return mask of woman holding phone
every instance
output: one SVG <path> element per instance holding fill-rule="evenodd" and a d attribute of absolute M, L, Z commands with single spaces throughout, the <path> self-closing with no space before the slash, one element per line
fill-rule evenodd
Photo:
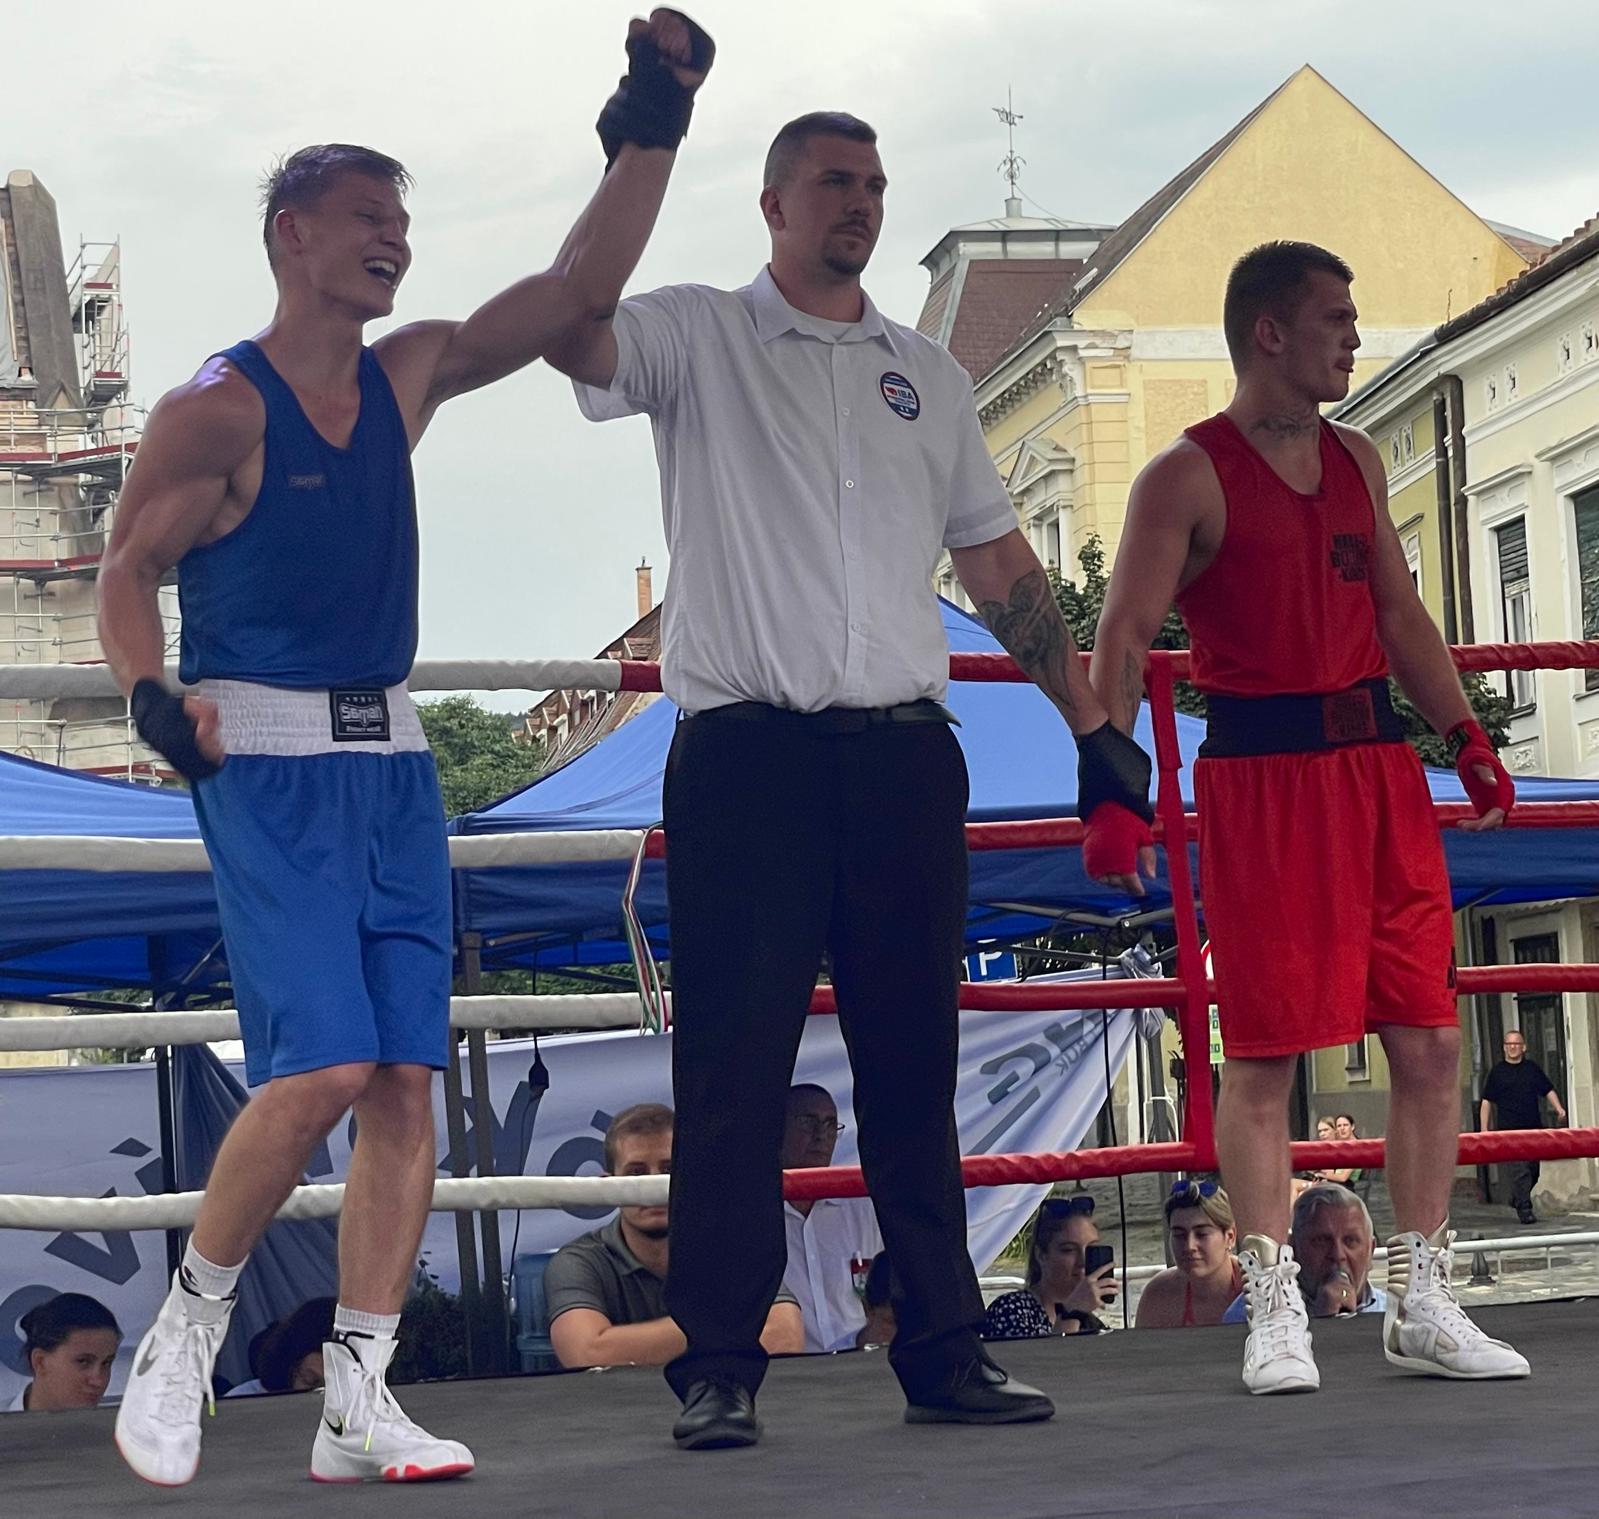
<path fill-rule="evenodd" d="M 1118 1290 L 1109 1249 L 1099 1244 L 1099 1231 L 1093 1220 L 1094 1198 L 1085 1193 L 1067 1197 L 1047 1197 L 1035 1218 L 1027 1270 L 1027 1287 L 998 1297 L 987 1309 L 983 1330 L 985 1340 L 1020 1339 L 1098 1332 L 1106 1327 L 1098 1315 L 1101 1308 L 1114 1301 Z"/>

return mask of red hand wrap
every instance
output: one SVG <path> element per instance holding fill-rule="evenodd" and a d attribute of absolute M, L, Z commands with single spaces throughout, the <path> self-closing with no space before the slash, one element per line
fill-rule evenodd
<path fill-rule="evenodd" d="M 1149 825 L 1132 811 L 1114 802 L 1101 802 L 1086 820 L 1083 847 L 1083 867 L 1090 878 L 1101 879 L 1115 875 L 1137 875 L 1139 848 L 1153 846 L 1154 839 Z"/>
<path fill-rule="evenodd" d="M 1515 788 L 1511 778 L 1500 761 L 1486 732 L 1476 720 L 1468 720 L 1458 724 L 1446 734 L 1445 741 L 1453 757 L 1458 776 L 1479 817 L 1496 807 L 1508 815 L 1515 802 Z M 1484 780 L 1474 768 L 1480 765 L 1492 769 L 1493 780 Z"/>

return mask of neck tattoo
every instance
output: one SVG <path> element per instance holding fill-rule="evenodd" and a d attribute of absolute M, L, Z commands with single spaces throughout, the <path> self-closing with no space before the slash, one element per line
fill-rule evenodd
<path fill-rule="evenodd" d="M 1286 441 L 1305 436 L 1318 430 L 1320 418 L 1316 409 L 1301 413 L 1280 413 L 1263 416 L 1251 424 L 1251 431 L 1264 435 L 1268 440 L 1276 442 Z"/>

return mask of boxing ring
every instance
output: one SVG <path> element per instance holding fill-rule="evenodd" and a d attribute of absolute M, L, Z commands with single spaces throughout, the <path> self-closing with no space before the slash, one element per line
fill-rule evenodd
<path fill-rule="evenodd" d="M 1323 1389 L 1315 1399 L 1249 1399 L 1238 1378 L 1242 1329 L 1019 1342 L 1002 1347 L 1006 1367 L 1056 1397 L 1058 1418 L 1043 1427 L 909 1429 L 900 1424 L 897 1392 L 881 1354 L 801 1357 L 775 1363 L 760 1402 L 768 1437 L 753 1451 L 689 1458 L 668 1447 L 672 1400 L 652 1368 L 413 1386 L 406 1403 L 422 1421 L 472 1442 L 480 1464 L 472 1481 L 427 1489 L 427 1513 L 449 1514 L 532 1494 L 534 1512 L 694 1512 L 723 1503 L 737 1515 L 925 1512 L 950 1515 L 1235 1514 L 1248 1508 L 1349 1518 L 1407 1499 L 1468 1514 L 1593 1513 L 1599 1506 L 1589 1365 L 1599 1341 L 1599 1300 L 1479 1309 L 1476 1318 L 1529 1354 L 1535 1374 L 1523 1383 L 1446 1383 L 1403 1375 L 1382 1362 L 1378 1316 L 1316 1325 Z M 1165 1006 L 1178 1022 L 1187 1076 L 1179 1140 L 1055 1153 L 973 1156 L 962 1161 L 966 1187 L 1216 1168 L 1207 1014 L 1215 993 L 1205 974 L 1190 852 L 1201 820 L 1182 804 L 1173 686 L 1188 673 L 1186 652 L 1154 652 L 1146 669 L 1158 780 L 1156 840 L 1166 848 L 1176 945 L 1173 977 L 1073 984 L 962 984 L 959 1006 L 971 1014 Z M 208 1427 L 201 1476 L 181 1493 L 148 1490 L 122 1468 L 111 1446 L 109 1411 L 0 1421 L 0 1455 L 18 1514 L 61 1515 L 152 1507 L 273 1514 L 295 1493 L 313 1413 L 301 1399 L 235 1400 Z M 664 1011 L 642 966 L 639 996 L 455 998 L 451 1024 L 465 1032 L 475 1100 L 486 1030 L 641 1026 Z M 439 1178 L 433 1208 L 455 1211 L 468 1238 L 471 1215 L 500 1209 L 664 1202 L 667 1178 L 497 1176 Z M 197 1043 L 232 1035 L 237 1021 L 225 1011 L 0 1020 L 0 1049 Z M 659 667 L 628 661 L 420 665 L 411 688 L 659 690 Z M 0 1228 L 59 1230 L 175 1229 L 193 1220 L 199 1193 L 123 1198 L 0 1197 Z M 193 841 L 0 837 L 0 869 L 204 870 L 204 847 Z M 452 837 L 452 865 L 477 869 L 587 858 L 641 862 L 670 846 L 658 831 Z M 1599 1157 L 1599 1127 L 1460 1135 L 1459 1163 Z M 1457 994 L 1599 992 L 1599 964 L 1462 966 Z M 1460 671 L 1599 668 L 1599 643 L 1462 646 L 1451 651 Z M 968 824 L 970 850 L 1081 846 L 1079 820 Z M 110 677 L 102 667 L 0 672 L 0 696 L 104 694 Z M 1294 1167 L 1382 1166 L 1385 1143 L 1376 1139 L 1294 1144 Z M 865 1195 L 858 1167 L 788 1172 L 784 1194 L 793 1199 Z M 1518 805 L 1508 828 L 1599 826 L 1599 801 Z M 954 680 L 1026 681 L 1006 654 L 951 654 Z M 341 1187 L 301 1186 L 279 1216 L 304 1219 L 338 1212 Z M 485 1229 L 484 1291 L 502 1291 L 497 1230 Z M 458 1052 L 446 1079 L 452 1132 L 464 1112 Z M 360 1490 L 322 1489 L 316 1498 L 335 1512 L 367 1502 Z M 1474 816 L 1465 804 L 1436 808 L 1444 830 Z M 830 988 L 817 988 L 812 1014 L 835 1012 Z"/>

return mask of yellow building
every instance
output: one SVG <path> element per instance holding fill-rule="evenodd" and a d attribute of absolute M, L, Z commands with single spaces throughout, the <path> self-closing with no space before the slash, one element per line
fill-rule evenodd
<path fill-rule="evenodd" d="M 1599 217 L 1502 289 L 1432 331 L 1410 352 L 1353 394 L 1336 414 L 1375 438 L 1388 465 L 1391 515 L 1419 565 L 1423 593 L 1440 624 L 1461 641 L 1599 640 Z M 1503 1030 L 1518 1027 L 1559 1090 L 1575 1125 L 1599 1123 L 1599 998 L 1592 994 L 1478 997 L 1472 1027 L 1478 1076 L 1497 1058 Z M 1546 671 L 1497 676 L 1515 706 L 1506 761 L 1513 773 L 1599 777 L 1599 672 Z M 1470 956 L 1481 963 L 1599 960 L 1599 906 L 1590 901 L 1527 904 L 1470 913 Z M 1591 1198 L 1599 1187 L 1599 1166 L 1590 1160 L 1546 1164 L 1542 1188 L 1564 1202 Z"/>
<path fill-rule="evenodd" d="M 1473 306 L 1526 267 L 1525 248 L 1475 214 L 1316 72 L 1306 65 L 1086 253 L 1077 223 L 1049 297 L 1024 316 L 1011 343 L 973 379 L 988 444 L 1035 545 L 1070 577 L 1088 535 L 1097 534 L 1113 556 L 1132 480 L 1144 463 L 1190 424 L 1225 406 L 1233 379 L 1221 328 L 1224 285 L 1231 265 L 1248 248 L 1275 238 L 1303 239 L 1329 246 L 1354 267 L 1363 338 L 1356 382 L 1377 372 L 1451 314 Z M 935 278 L 923 324 L 939 298 L 945 328 L 960 324 Z M 957 594 L 946 564 L 940 571 L 940 590 Z"/>

